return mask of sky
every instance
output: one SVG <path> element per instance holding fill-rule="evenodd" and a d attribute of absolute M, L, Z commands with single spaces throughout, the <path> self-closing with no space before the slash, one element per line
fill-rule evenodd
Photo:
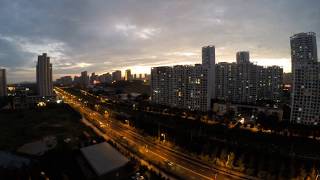
<path fill-rule="evenodd" d="M 30 1 L 22 0 L 0 0 L 0 67 L 7 69 L 8 82 L 34 81 L 37 56 L 45 52 L 50 56 L 53 67 L 54 78 L 66 75 L 75 75 L 85 70 L 89 72 L 104 73 L 119 69 L 131 68 L 134 73 L 150 73 L 150 67 L 156 66 L 182 64 L 192 64 L 201 62 L 201 46 L 216 45 L 216 62 L 234 62 L 236 52 L 241 50 L 250 51 L 251 61 L 261 65 L 278 65 L 283 67 L 286 73 L 291 70 L 290 56 L 289 37 L 296 33 L 313 31 L 320 37 L 320 0 L 176 0 L 34 0 Z"/>

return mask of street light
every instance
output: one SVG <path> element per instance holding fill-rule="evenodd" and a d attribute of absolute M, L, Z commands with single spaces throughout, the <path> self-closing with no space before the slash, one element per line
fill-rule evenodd
<path fill-rule="evenodd" d="M 125 120 L 125 122 L 129 127 L 130 125 L 130 124 L 129 120 Z"/>
<path fill-rule="evenodd" d="M 166 135 L 163 133 L 161 133 L 161 137 L 165 138 L 163 140 L 163 141 L 164 143 L 166 139 Z"/>

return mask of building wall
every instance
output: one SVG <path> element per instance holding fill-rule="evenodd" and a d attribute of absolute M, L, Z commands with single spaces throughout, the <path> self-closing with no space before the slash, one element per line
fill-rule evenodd
<path fill-rule="evenodd" d="M 89 84 L 89 77 L 87 71 L 82 71 L 84 72 L 81 72 L 80 80 L 80 84 L 82 88 L 87 88 Z"/>
<path fill-rule="evenodd" d="M 208 90 L 207 86 L 208 84 L 207 78 L 208 70 L 201 65 L 198 64 L 193 66 L 187 66 L 181 65 L 170 67 L 166 66 L 160 67 L 155 67 L 151 69 L 151 83 L 152 93 L 151 97 L 153 102 L 159 104 L 186 109 L 193 110 L 205 111 L 209 110 L 207 102 Z"/>
<path fill-rule="evenodd" d="M 112 81 L 118 81 L 122 80 L 122 78 L 121 71 L 119 70 L 112 72 Z"/>
<path fill-rule="evenodd" d="M 71 76 L 64 76 L 56 80 L 56 83 L 60 84 L 64 86 L 68 86 L 73 84 L 72 83 L 73 81 Z"/>
<path fill-rule="evenodd" d="M 215 76 L 216 78 L 215 57 L 215 46 L 205 46 L 203 47 L 202 48 L 202 63 L 203 67 L 207 69 L 207 79 L 208 83 L 207 88 L 208 94 L 207 99 L 207 103 L 208 109 L 210 109 L 212 101 L 212 100 L 216 98 L 216 80 Z"/>
<path fill-rule="evenodd" d="M 320 65 L 318 61 L 317 53 L 316 34 L 311 32 L 307 33 L 300 33 L 290 37 L 291 53 L 292 67 L 293 85 L 291 117 L 291 123 L 300 123 L 309 125 L 318 124 L 320 123 Z"/>
<path fill-rule="evenodd" d="M 228 102 L 234 102 L 238 101 L 238 97 L 237 80 L 237 64 L 235 63 L 231 63 L 221 62 L 223 63 L 218 63 L 216 66 L 216 95 L 217 99 L 222 100 Z"/>
<path fill-rule="evenodd" d="M 128 69 L 126 70 L 125 71 L 125 80 L 127 81 L 131 81 L 133 78 L 131 72 L 131 71 L 132 70 Z"/>
<path fill-rule="evenodd" d="M 50 57 L 48 57 L 46 53 L 41 54 L 43 55 L 38 56 L 38 60 L 36 68 L 36 73 L 37 85 L 38 93 L 39 95 L 44 97 L 47 96 L 52 96 L 53 94 L 52 74 L 52 65 L 50 62 Z"/>
<path fill-rule="evenodd" d="M 254 104 L 259 100 L 271 100 L 277 102 L 279 102 L 281 98 L 282 84 L 282 77 L 283 69 L 278 66 L 265 67 L 259 66 L 249 62 L 243 63 L 229 63 L 224 62 L 216 64 L 216 96 L 218 100 L 222 100 L 228 102 Z"/>
<path fill-rule="evenodd" d="M 3 96 L 7 96 L 7 85 L 6 74 L 6 70 L 4 69 L 0 69 L 0 97 Z"/>

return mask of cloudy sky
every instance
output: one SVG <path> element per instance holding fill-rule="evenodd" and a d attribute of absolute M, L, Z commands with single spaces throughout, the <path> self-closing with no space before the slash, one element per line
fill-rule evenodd
<path fill-rule="evenodd" d="M 90 72 L 103 73 L 118 69 L 132 68 L 133 73 L 142 73 L 149 72 L 151 66 L 200 63 L 201 59 L 200 51 L 202 46 L 215 44 L 218 62 L 226 61 L 230 62 L 235 61 L 235 52 L 241 50 L 250 50 L 251 60 L 262 65 L 276 65 L 283 66 L 286 72 L 291 70 L 290 60 L 289 37 L 295 33 L 307 31 L 313 31 L 320 35 L 320 0 L 314 0 L 175 0 L 37 0 L 0 0 L 0 66 L 8 69 L 8 82 L 31 81 L 35 80 L 35 67 L 37 55 L 46 52 L 51 56 L 54 69 L 54 77 L 58 77 L 68 74 L 77 74 L 81 71 L 86 70 Z"/>

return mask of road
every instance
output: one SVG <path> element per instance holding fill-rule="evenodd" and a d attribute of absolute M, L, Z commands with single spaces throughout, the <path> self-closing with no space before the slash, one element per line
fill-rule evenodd
<path fill-rule="evenodd" d="M 147 160 L 157 163 L 158 166 L 162 166 L 170 171 L 174 174 L 176 174 L 184 179 L 198 179 L 221 180 L 244 179 L 256 179 L 240 173 L 212 166 L 208 163 L 187 155 L 171 148 L 164 143 L 159 142 L 149 137 L 147 137 L 134 128 L 129 126 L 129 124 L 124 124 L 116 120 L 109 119 L 85 106 L 74 96 L 59 88 L 54 88 L 58 96 L 63 97 L 66 103 L 70 104 L 73 108 L 77 110 L 91 119 L 91 122 L 99 126 L 99 129 L 103 129 L 106 134 L 117 142 L 122 144 L 126 144 L 129 149 L 131 147 L 138 148 Z"/>

